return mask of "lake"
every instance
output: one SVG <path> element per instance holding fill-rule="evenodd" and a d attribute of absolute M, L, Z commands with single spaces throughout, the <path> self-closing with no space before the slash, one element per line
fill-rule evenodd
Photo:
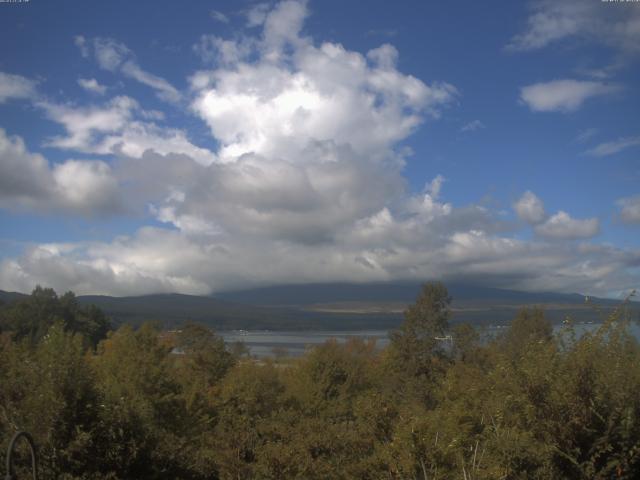
<path fill-rule="evenodd" d="M 244 343 L 253 357 L 260 358 L 273 357 L 276 350 L 282 352 L 289 356 L 296 357 L 302 356 L 306 350 L 322 344 L 330 339 L 335 339 L 338 343 L 343 343 L 353 338 L 374 339 L 378 348 L 383 348 L 389 344 L 388 330 L 356 330 L 352 331 L 226 331 L 218 332 L 228 344 L 239 341 Z M 601 324 L 594 323 L 590 324 L 575 324 L 574 328 L 578 336 L 598 328 Z M 488 337 L 493 337 L 505 330 L 508 326 L 492 326 L 485 329 L 483 336 Z M 635 337 L 640 341 L 640 325 L 633 323 L 630 328 Z M 558 331 L 561 325 L 554 326 L 554 331 Z"/>
<path fill-rule="evenodd" d="M 284 350 L 288 356 L 297 357 L 303 355 L 306 349 L 322 344 L 331 339 L 343 343 L 353 338 L 375 339 L 378 347 L 383 348 L 389 343 L 388 330 L 357 330 L 355 331 L 238 331 L 218 332 L 228 344 L 239 341 L 246 345 L 251 355 L 260 358 L 274 356 L 274 350 Z"/>

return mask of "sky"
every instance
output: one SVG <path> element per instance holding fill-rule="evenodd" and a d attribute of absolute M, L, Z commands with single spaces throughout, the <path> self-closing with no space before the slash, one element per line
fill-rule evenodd
<path fill-rule="evenodd" d="M 530 291 L 574 292 L 619 298 L 640 287 L 640 2 L 573 1 L 488 2 L 286 0 L 272 3 L 241 1 L 26 1 L 0 4 L 0 290 L 29 292 L 38 284 L 81 294 L 135 295 L 169 292 L 204 295 L 227 290 L 293 283 L 443 280 Z"/>

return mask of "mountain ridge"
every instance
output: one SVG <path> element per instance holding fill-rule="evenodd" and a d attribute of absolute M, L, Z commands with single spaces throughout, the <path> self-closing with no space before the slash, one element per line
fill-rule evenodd
<path fill-rule="evenodd" d="M 414 301 L 420 290 L 420 284 L 416 282 L 380 282 L 367 284 L 332 283 L 297 285 L 287 285 L 223 292 L 209 296 L 190 295 L 175 293 L 119 297 L 104 295 L 79 295 L 78 303 L 98 305 L 117 325 L 126 323 L 136 325 L 148 321 L 156 321 L 166 328 L 174 328 L 189 320 L 202 323 L 218 330 L 253 329 L 286 330 L 358 329 L 377 328 L 383 329 L 394 328 L 402 321 L 402 310 Z M 542 306 L 551 322 L 560 322 L 568 315 L 578 321 L 599 321 L 598 313 L 585 300 L 584 295 L 547 292 L 529 292 L 453 283 L 447 287 L 452 297 L 452 322 L 468 322 L 480 325 L 509 323 L 519 308 L 526 306 Z M 593 297 L 593 303 L 598 305 L 605 314 L 623 302 Z M 0 291 L 0 301 L 8 303 L 27 296 L 21 293 Z M 640 304 L 632 302 L 632 310 L 640 312 Z"/>
<path fill-rule="evenodd" d="M 260 305 L 303 305 L 344 301 L 353 301 L 380 300 L 413 302 L 419 293 L 423 282 L 401 282 L 343 283 L 339 282 L 281 285 L 229 291 L 212 294 L 214 298 Z M 537 292 L 529 292 L 491 287 L 485 287 L 463 283 L 446 284 L 454 303 L 483 300 L 484 301 L 506 300 L 533 303 L 548 303 L 552 302 L 569 303 L 584 301 L 585 296 L 579 293 Z M 598 298 L 601 303 L 620 302 L 617 300 Z"/>

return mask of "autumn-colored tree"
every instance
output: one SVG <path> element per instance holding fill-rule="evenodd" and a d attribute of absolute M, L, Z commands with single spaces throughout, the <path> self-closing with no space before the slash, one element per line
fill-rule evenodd
<path fill-rule="evenodd" d="M 255 478 L 255 466 L 259 450 L 263 447 L 266 440 L 263 430 L 263 426 L 270 416 L 281 407 L 281 396 L 284 390 L 275 367 L 269 363 L 258 365 L 251 363 L 241 363 L 232 369 L 223 381 L 216 404 L 219 415 L 218 422 L 212 432 L 212 448 L 221 479 Z"/>
<path fill-rule="evenodd" d="M 183 478 L 189 475 L 188 458 L 190 447 L 188 428 L 190 424 L 179 382 L 175 378 L 170 353 L 171 349 L 159 341 L 158 332 L 152 325 L 146 324 L 136 331 L 124 325 L 99 345 L 98 354 L 91 360 L 97 379 L 97 386 L 102 396 L 100 440 L 102 447 L 103 470 L 121 478 Z"/>
<path fill-rule="evenodd" d="M 380 351 L 371 341 L 355 340 L 344 343 L 329 341 L 297 359 L 257 360 L 230 354 L 221 339 L 204 326 L 188 325 L 174 338 L 147 324 L 138 330 L 124 326 L 92 349 L 82 311 L 71 294 L 57 298 L 54 292 L 40 289 L 32 300 L 18 307 L 8 305 L 12 320 L 27 319 L 25 327 L 9 322 L 9 333 L 0 335 L 0 448 L 18 428 L 31 431 L 40 449 L 43 478 L 110 480 L 118 478 L 181 479 L 405 479 L 627 479 L 640 479 L 640 348 L 622 311 L 618 311 L 591 332 L 579 332 L 569 323 L 556 334 L 540 309 L 522 309 L 504 335 L 488 340 L 467 324 L 448 328 L 450 298 L 442 284 L 426 284 L 387 348 Z M 444 349 L 436 338 L 451 332 L 453 347 Z"/>

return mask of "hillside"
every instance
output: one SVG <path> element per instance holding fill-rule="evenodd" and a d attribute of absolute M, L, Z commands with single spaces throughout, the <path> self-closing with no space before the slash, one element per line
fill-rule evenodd
<path fill-rule="evenodd" d="M 396 282 L 365 284 L 317 284 L 281 286 L 221 293 L 211 297 L 176 294 L 161 294 L 131 297 L 118 297 L 89 295 L 77 297 L 81 304 L 96 304 L 118 324 L 126 323 L 138 325 L 146 321 L 157 321 L 168 329 L 190 321 L 206 324 L 218 330 L 248 329 L 291 330 L 321 330 L 380 329 L 395 328 L 402 320 L 402 312 L 415 298 L 420 288 L 416 283 Z M 560 322 L 568 315 L 578 322 L 596 321 L 621 303 L 614 300 L 594 298 L 591 302 L 600 308 L 600 314 L 579 294 L 535 293 L 458 284 L 453 284 L 448 287 L 453 300 L 453 322 L 471 322 L 480 325 L 509 323 L 518 309 L 524 306 L 538 305 L 545 309 L 548 318 L 555 323 Z M 8 303 L 25 296 L 19 293 L 0 291 L 0 301 Z M 634 316 L 638 318 L 639 304 L 635 301 L 631 306 Z"/>
<path fill-rule="evenodd" d="M 408 304 L 414 301 L 420 290 L 421 284 L 417 282 L 381 282 L 360 284 L 340 283 L 326 283 L 276 286 L 218 293 L 214 296 L 220 299 L 248 304 L 279 306 L 305 306 L 328 303 L 343 302 L 399 302 Z M 483 304 L 488 305 L 507 304 L 511 305 L 534 304 L 576 304 L 583 303 L 585 299 L 584 295 L 547 292 L 528 292 L 455 283 L 446 285 L 454 301 L 460 307 Z M 619 303 L 614 300 L 598 299 L 598 303 L 610 305 Z"/>
<path fill-rule="evenodd" d="M 297 323 L 294 311 L 248 305 L 207 297 L 177 294 L 157 294 L 131 297 L 89 296 L 79 296 L 78 300 L 84 304 L 95 304 L 108 314 L 117 323 L 141 324 L 146 321 L 157 321 L 168 327 L 176 326 L 188 321 L 204 323 L 217 329 L 258 328 L 295 328 Z"/>
<path fill-rule="evenodd" d="M 8 292 L 0 290 L 0 305 L 5 304 L 11 303 L 16 300 L 26 297 L 26 295 L 21 293 L 15 292 Z"/>
<path fill-rule="evenodd" d="M 355 317 L 370 315 L 380 316 L 386 314 L 394 317 L 396 322 L 401 321 L 403 309 L 414 301 L 422 285 L 416 282 L 381 282 L 364 284 L 332 283 L 276 286 L 219 293 L 216 298 L 246 304 L 296 309 L 305 312 L 321 313 L 330 317 L 337 315 L 351 314 Z M 584 295 L 574 293 L 570 294 L 551 292 L 526 292 L 458 283 L 446 284 L 452 299 L 453 321 L 477 324 L 505 324 L 510 322 L 516 311 L 524 306 L 540 306 L 544 309 L 548 318 L 554 323 L 559 323 L 569 316 L 577 322 L 598 322 L 601 317 L 621 304 L 621 300 L 606 299 L 591 297 L 588 303 Z M 638 317 L 640 305 L 635 301 L 631 304 L 632 314 Z"/>

